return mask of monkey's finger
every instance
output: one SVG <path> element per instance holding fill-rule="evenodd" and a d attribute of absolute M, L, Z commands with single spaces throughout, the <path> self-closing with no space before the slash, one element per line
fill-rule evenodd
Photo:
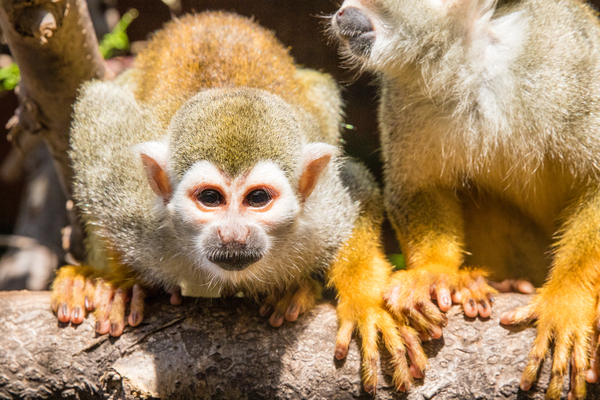
<path fill-rule="evenodd" d="M 111 336 L 116 337 L 120 336 L 123 332 L 125 324 L 125 311 L 128 299 L 128 289 L 123 287 L 119 287 L 114 293 L 114 294 L 110 308 L 109 318 L 110 324 L 110 330 L 109 332 Z"/>
<path fill-rule="evenodd" d="M 406 325 L 400 325 L 399 328 L 400 333 L 404 341 L 411 363 L 410 370 L 413 377 L 418 378 L 423 378 L 423 372 L 427 366 L 427 358 L 424 352 L 417 334 L 412 328 Z"/>
<path fill-rule="evenodd" d="M 271 316 L 269 320 L 270 325 L 275 328 L 279 327 L 283 324 L 284 320 L 284 314 L 281 310 L 276 309 Z"/>
<path fill-rule="evenodd" d="M 437 326 L 442 327 L 447 325 L 448 320 L 445 314 L 441 312 L 439 308 L 435 306 L 431 301 L 425 301 L 417 305 L 418 312 L 419 310 L 432 324 Z"/>
<path fill-rule="evenodd" d="M 143 289 L 137 284 L 133 285 L 130 307 L 130 313 L 128 318 L 128 322 L 130 326 L 137 326 L 142 322 L 144 314 L 144 305 L 145 293 Z"/>
<path fill-rule="evenodd" d="M 85 282 L 84 296 L 85 308 L 87 311 L 91 311 L 94 309 L 93 304 L 93 300 L 95 296 L 96 288 L 96 286 L 93 280 L 89 278 L 87 278 Z"/>
<path fill-rule="evenodd" d="M 355 327 L 354 322 L 348 320 L 342 321 L 338 330 L 336 340 L 335 355 L 336 359 L 340 360 L 344 359 L 347 355 L 349 346 Z"/>
<path fill-rule="evenodd" d="M 569 397 L 570 400 L 576 400 L 585 399 L 586 391 L 586 382 L 587 358 L 587 353 L 585 350 L 585 340 L 582 340 L 581 335 L 576 335 L 573 345 L 571 360 L 571 373 Z"/>
<path fill-rule="evenodd" d="M 452 301 L 453 303 L 457 304 L 461 304 L 462 296 L 461 292 L 458 290 L 454 290 L 451 295 Z"/>
<path fill-rule="evenodd" d="M 501 324 L 508 325 L 524 324 L 528 324 L 532 322 L 537 319 L 536 306 L 534 302 L 529 305 L 515 309 L 515 310 L 507 312 L 501 315 L 500 320 Z"/>
<path fill-rule="evenodd" d="M 56 313 L 58 319 L 62 322 L 69 322 L 71 312 L 70 303 L 72 291 L 73 279 L 76 274 L 73 266 L 66 266 L 57 270 L 57 275 L 53 283 L 51 305 L 52 310 Z"/>
<path fill-rule="evenodd" d="M 557 334 L 555 340 L 554 351 L 553 355 L 552 376 L 546 394 L 546 399 L 560 399 L 560 395 L 563 387 L 564 375 L 568 372 L 569 360 L 571 351 L 572 343 L 571 335 L 565 334 Z"/>
<path fill-rule="evenodd" d="M 488 280 L 488 284 L 496 290 L 501 293 L 515 292 L 516 293 L 530 294 L 535 292 L 535 287 L 528 281 L 520 279 L 516 280 L 510 279 L 506 279 L 506 280 L 499 282 Z"/>
<path fill-rule="evenodd" d="M 259 311 L 259 314 L 264 317 L 265 316 L 269 315 L 274 309 L 273 305 L 271 304 L 266 303 L 262 305 Z"/>
<path fill-rule="evenodd" d="M 85 278 L 81 275 L 77 275 L 73 278 L 72 289 L 70 304 L 71 312 L 70 319 L 73 324 L 81 324 L 85 317 L 85 297 L 84 293 L 85 285 Z"/>
<path fill-rule="evenodd" d="M 489 318 L 491 315 L 492 308 L 490 303 L 489 303 L 487 299 L 480 299 L 478 303 L 478 312 L 481 318 Z"/>
<path fill-rule="evenodd" d="M 387 349 L 392 356 L 393 374 L 393 382 L 397 390 L 404 392 L 409 390 L 412 383 L 412 378 L 407 361 L 405 346 L 397 329 L 396 324 L 391 315 L 381 312 L 379 328 L 381 331 L 384 342 Z"/>
<path fill-rule="evenodd" d="M 468 317 L 473 318 L 477 317 L 479 310 L 478 306 L 474 299 L 467 293 L 463 293 L 462 298 L 462 302 L 464 314 Z"/>
<path fill-rule="evenodd" d="M 410 324 L 418 330 L 426 334 L 430 337 L 434 337 L 434 335 L 438 335 L 440 332 L 432 322 L 428 319 L 417 309 L 410 309 L 407 316 L 410 322 Z M 424 335 L 423 338 L 427 338 Z"/>
<path fill-rule="evenodd" d="M 586 374 L 586 379 L 588 383 L 594 383 L 598 382 L 598 378 L 600 375 L 600 348 L 598 344 L 599 329 L 596 327 L 593 334 L 590 349 L 590 366 Z"/>
<path fill-rule="evenodd" d="M 278 327 L 282 325 L 284 321 L 286 309 L 287 309 L 293 295 L 288 292 L 276 303 L 275 310 L 271 316 L 269 320 L 270 325 L 274 327 Z"/>
<path fill-rule="evenodd" d="M 105 334 L 109 332 L 110 326 L 109 316 L 111 303 L 114 293 L 114 289 L 111 284 L 101 279 L 98 284 L 94 300 L 95 316 L 96 320 L 95 329 L 98 334 Z"/>
<path fill-rule="evenodd" d="M 170 300 L 170 304 L 176 306 L 181 305 L 183 302 L 181 289 L 179 286 L 170 292 L 171 295 Z"/>
<path fill-rule="evenodd" d="M 361 335 L 362 339 L 363 374 L 363 384 L 365 391 L 372 395 L 376 394 L 377 386 L 377 368 L 379 359 L 378 344 L 378 330 L 372 321 L 366 321 L 362 323 L 359 323 L 358 330 Z"/>
<path fill-rule="evenodd" d="M 436 297 L 438 305 L 441 310 L 445 312 L 451 309 L 452 303 L 450 292 L 448 285 L 442 284 L 438 284 L 435 289 Z"/>
<path fill-rule="evenodd" d="M 285 312 L 285 319 L 291 322 L 296 320 L 299 314 L 301 314 L 314 307 L 315 301 L 315 295 L 312 284 L 309 282 L 305 282 L 307 283 L 302 284 L 296 292 L 292 297 L 290 303 Z"/>
<path fill-rule="evenodd" d="M 550 342 L 552 335 L 552 331 L 547 328 L 539 327 L 537 335 L 534 341 L 534 343 L 529 355 L 529 361 L 522 375 L 520 386 L 520 390 L 526 391 L 530 389 L 533 383 L 537 378 L 539 369 L 548 349 L 548 345 Z"/>

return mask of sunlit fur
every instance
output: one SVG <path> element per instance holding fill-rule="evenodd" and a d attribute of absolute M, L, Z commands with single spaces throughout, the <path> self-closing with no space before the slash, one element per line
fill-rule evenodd
<path fill-rule="evenodd" d="M 119 262 L 130 268 L 148 285 L 172 289 L 181 284 L 192 292 L 200 285 L 217 291 L 224 288 L 245 289 L 251 294 L 281 290 L 331 263 L 343 239 L 349 235 L 358 209 L 338 177 L 337 150 L 341 112 L 337 85 L 328 76 L 315 71 L 298 68 L 270 32 L 242 17 L 223 13 L 206 13 L 175 20 L 153 38 L 147 50 L 140 55 L 136 67 L 114 83 L 91 83 L 83 87 L 75 108 L 75 120 L 72 131 L 71 154 L 75 167 L 75 197 L 90 234 L 88 250 L 92 267 L 107 268 L 106 255 L 118 254 Z M 203 243 L 207 237 L 214 237 L 218 219 L 211 220 L 194 205 L 188 191 L 204 179 L 223 186 L 239 184 L 238 192 L 258 181 L 277 186 L 280 192 L 269 211 L 254 214 L 238 214 L 241 224 L 248 224 L 264 244 L 264 257 L 243 271 L 226 271 L 207 261 Z M 172 193 L 166 201 L 152 189 L 140 159 L 140 153 L 151 157 L 168 173 Z M 315 177 L 317 184 L 306 200 L 299 192 L 297 186 L 306 164 L 321 156 L 323 150 L 332 157 L 326 169 Z M 173 76 L 150 78 L 160 72 L 153 60 L 160 58 L 162 64 L 172 62 Z M 224 47 L 215 57 L 226 57 L 227 63 L 202 56 L 216 41 Z M 197 65 L 192 73 L 178 69 L 183 65 Z M 172 41 L 190 42 L 190 46 L 173 47 Z M 227 45 L 237 50 L 227 52 Z"/>
<path fill-rule="evenodd" d="M 385 172 L 385 197 L 388 211 L 411 268 L 438 268 L 452 276 L 463 264 L 474 262 L 491 267 L 494 279 L 532 277 L 540 285 L 547 267 L 552 267 L 545 285 L 534 303 L 538 326 L 547 338 L 557 339 L 555 373 L 565 368 L 572 343 L 580 357 L 575 360 L 580 375 L 587 362 L 584 355 L 592 330 L 600 276 L 600 236 L 598 232 L 600 159 L 600 25 L 593 10 L 580 0 L 346 0 L 341 7 L 355 6 L 365 13 L 374 25 L 376 39 L 368 55 L 353 54 L 346 38 L 339 39 L 341 53 L 354 68 L 376 73 L 381 87 L 379 117 Z M 552 385 L 547 395 L 553 399 L 560 393 L 561 380 Z M 532 357 L 542 356 L 548 345 L 541 342 Z M 526 379 L 533 382 L 537 368 L 527 368 Z M 336 35 L 335 15 L 330 30 Z"/>

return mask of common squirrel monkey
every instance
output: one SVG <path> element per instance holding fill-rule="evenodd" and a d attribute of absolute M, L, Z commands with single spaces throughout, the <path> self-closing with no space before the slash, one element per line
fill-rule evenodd
<path fill-rule="evenodd" d="M 483 272 L 470 266 L 486 266 L 493 279 L 528 277 L 543 285 L 529 305 L 500 317 L 503 325 L 537 321 L 537 336 L 519 386 L 526 391 L 533 385 L 544 356 L 553 348 L 552 376 L 546 397 L 559 398 L 566 372 L 572 362 L 570 398 L 584 399 L 588 357 L 597 314 L 600 262 L 600 26 L 593 10 L 581 0 L 346 0 L 332 19 L 331 30 L 340 41 L 341 52 L 347 63 L 358 70 L 376 72 L 381 89 L 379 115 L 385 175 L 384 198 L 389 215 L 407 259 L 408 271 L 395 273 L 386 296 L 388 306 L 398 315 L 406 315 L 420 330 L 440 329 L 442 312 L 450 308 L 452 301 L 461 303 L 467 317 L 490 317 L 494 290 L 485 283 Z M 598 374 L 591 374 L 588 379 L 594 382 Z M 439 309 L 430 300 L 436 298 Z"/>
<path fill-rule="evenodd" d="M 137 57 L 136 67 L 114 82 L 96 82 L 85 84 L 75 105 L 70 154 L 75 172 L 74 197 L 87 230 L 88 266 L 62 268 L 54 284 L 53 307 L 62 322 L 82 323 L 86 310 L 96 309 L 97 331 L 119 337 L 125 324 L 125 307 L 130 303 L 129 325 L 138 325 L 143 317 L 143 298 L 148 289 L 163 288 L 172 293 L 172 303 L 180 303 L 179 288 L 186 294 L 210 291 L 267 297 L 262 313 L 272 312 L 269 323 L 277 327 L 311 308 L 319 291 L 312 276 L 326 271 L 329 284 L 337 289 L 339 326 L 335 357 L 344 358 L 354 330 L 362 336 L 364 385 L 368 392 L 376 391 L 379 331 L 393 356 L 394 381 L 398 388 L 408 389 L 413 375 L 418 377 L 427 362 L 416 332 L 402 320 L 398 321 L 385 307 L 383 296 L 392 269 L 378 244 L 384 204 L 373 180 L 363 166 L 340 157 L 341 104 L 338 87 L 328 75 L 297 67 L 285 48 L 269 32 L 248 19 L 228 13 L 210 12 L 176 19 L 154 35 L 147 48 Z"/>

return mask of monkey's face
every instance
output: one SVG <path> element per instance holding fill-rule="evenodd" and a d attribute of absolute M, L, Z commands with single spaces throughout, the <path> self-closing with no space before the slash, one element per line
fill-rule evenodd
<path fill-rule="evenodd" d="M 177 186 L 167 207 L 173 221 L 184 234 L 180 239 L 195 260 L 196 264 L 210 273 L 223 279 L 243 276 L 245 269 L 249 272 L 269 254 L 275 241 L 280 237 L 282 231 L 288 230 L 300 208 L 299 201 L 285 174 L 277 164 L 269 161 L 261 161 L 250 170 L 235 177 L 230 177 L 210 161 L 200 161 L 187 171 L 182 180 Z"/>
<path fill-rule="evenodd" d="M 332 16 L 330 32 L 340 42 L 340 54 L 349 66 L 361 70 L 392 72 L 399 67 L 412 62 L 418 62 L 425 58 L 436 57 L 439 51 L 456 42 L 457 37 L 463 38 L 476 22 L 478 13 L 484 8 L 480 3 L 494 3 L 488 0 L 345 0 L 339 10 Z"/>

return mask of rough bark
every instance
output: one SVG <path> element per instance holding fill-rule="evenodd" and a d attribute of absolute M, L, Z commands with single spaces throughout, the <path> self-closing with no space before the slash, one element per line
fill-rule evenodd
<path fill-rule="evenodd" d="M 80 327 L 60 326 L 49 310 L 49 292 L 0 292 L 0 398 L 33 398 L 126 399 L 158 397 L 168 399 L 231 399 L 280 398 L 342 399 L 371 398 L 362 389 L 359 372 L 360 358 L 357 342 L 353 341 L 348 358 L 340 363 L 333 358 L 337 316 L 331 304 L 324 303 L 295 323 L 286 323 L 279 329 L 270 328 L 266 319 L 259 318 L 257 305 L 249 299 L 187 299 L 182 307 L 169 306 L 167 298 L 157 299 L 147 307 L 145 323 L 135 329 L 127 328 L 121 338 L 97 337 L 93 332 L 93 318 L 89 317 Z M 389 374 L 389 360 L 383 349 L 377 399 L 541 399 L 548 383 L 550 362 L 546 360 L 539 382 L 529 393 L 518 392 L 518 383 L 535 333 L 534 329 L 508 330 L 498 324 L 500 312 L 525 304 L 530 296 L 511 294 L 499 296 L 490 320 L 467 320 L 456 306 L 449 313 L 450 321 L 443 338 L 425 343 L 430 367 L 424 380 L 418 380 L 408 395 L 395 393 Z M 597 387 L 589 385 L 589 399 L 599 398 L 600 392 Z"/>

